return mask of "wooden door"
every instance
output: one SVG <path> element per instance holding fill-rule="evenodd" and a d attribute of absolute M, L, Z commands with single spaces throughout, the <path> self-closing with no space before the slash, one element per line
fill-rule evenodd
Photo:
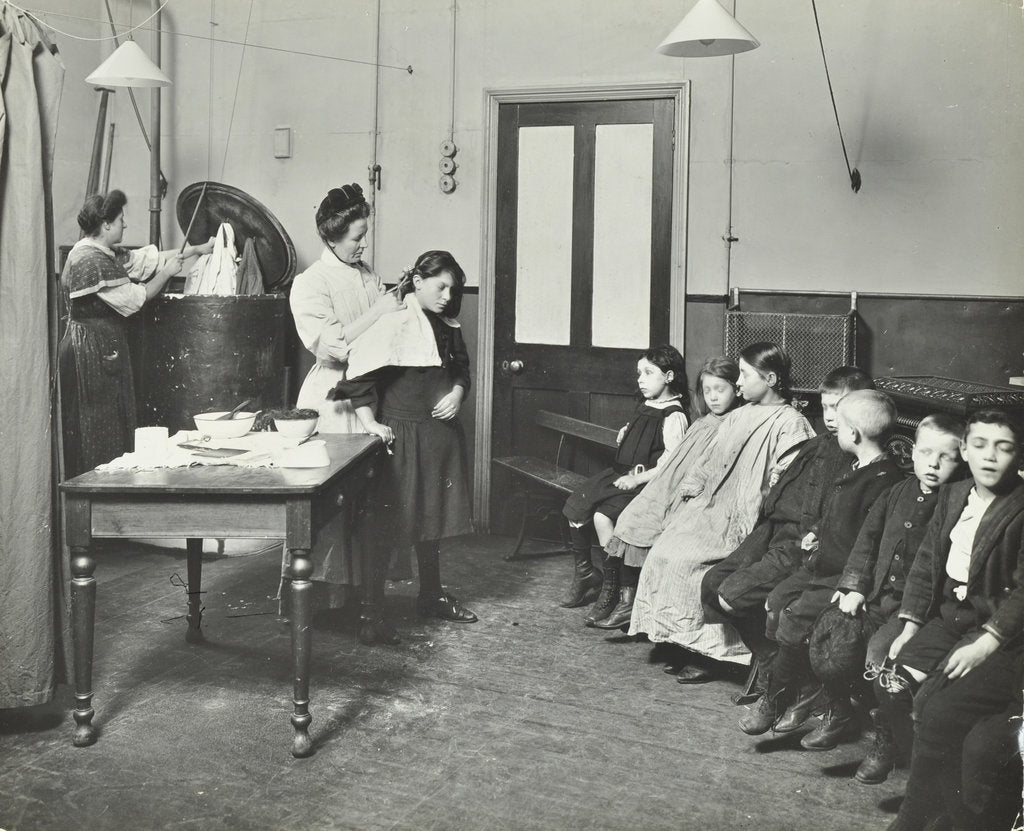
<path fill-rule="evenodd" d="M 676 101 L 670 97 L 629 100 L 502 104 L 498 111 L 497 192 L 495 224 L 494 349 L 492 455 L 553 455 L 555 438 L 532 426 L 536 409 L 548 409 L 616 428 L 626 422 L 636 400 L 635 366 L 638 355 L 650 345 L 668 342 L 672 248 L 673 150 Z M 590 467 L 605 462 L 595 457 Z"/>

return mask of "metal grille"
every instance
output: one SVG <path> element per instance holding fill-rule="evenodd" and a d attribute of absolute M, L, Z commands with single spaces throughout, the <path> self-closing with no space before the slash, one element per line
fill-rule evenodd
<path fill-rule="evenodd" d="M 725 350 L 727 355 L 736 356 L 742 348 L 753 343 L 764 341 L 775 343 L 784 349 L 792 360 L 791 388 L 797 392 L 816 392 L 823 377 L 836 367 L 854 364 L 856 360 L 856 320 L 854 314 L 822 314 L 747 312 L 728 310 L 725 316 Z"/>

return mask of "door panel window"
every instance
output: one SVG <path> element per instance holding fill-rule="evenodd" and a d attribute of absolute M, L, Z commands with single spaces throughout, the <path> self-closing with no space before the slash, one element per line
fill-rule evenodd
<path fill-rule="evenodd" d="M 572 267 L 572 237 L 574 126 L 562 126 L 524 127 L 519 130 L 518 194 L 518 235 L 516 243 L 516 265 L 515 338 L 517 342 L 568 346 L 570 339 Z"/>
<path fill-rule="evenodd" d="M 600 124 L 596 125 L 593 260 L 592 345 L 602 347 L 644 349 L 650 344 L 652 205 L 653 171 L 652 160 L 654 131 L 652 123 L 642 124 Z"/>

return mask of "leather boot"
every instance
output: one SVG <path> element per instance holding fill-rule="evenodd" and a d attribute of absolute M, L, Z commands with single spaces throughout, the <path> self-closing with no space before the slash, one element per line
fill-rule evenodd
<path fill-rule="evenodd" d="M 762 735 L 768 731 L 778 719 L 781 710 L 784 710 L 792 695 L 788 690 L 775 682 L 772 672 L 772 663 L 759 663 L 758 673 L 755 683 L 755 692 L 759 694 L 757 699 L 748 707 L 747 711 L 739 720 L 739 728 L 749 735 Z"/>
<path fill-rule="evenodd" d="M 856 781 L 866 784 L 878 784 L 884 782 L 895 767 L 896 759 L 895 743 L 889 719 L 882 710 L 875 708 L 870 711 L 870 715 L 874 729 L 874 738 L 872 746 L 867 755 L 858 768 L 855 774 Z"/>
<path fill-rule="evenodd" d="M 780 710 L 785 706 L 785 701 L 788 697 L 788 692 L 785 688 L 772 692 L 765 690 L 759 698 L 750 706 L 745 714 L 739 719 L 739 728 L 748 735 L 761 735 L 767 732 L 778 719 Z"/>
<path fill-rule="evenodd" d="M 913 745 L 914 727 L 912 718 L 914 685 L 902 689 L 891 691 L 875 681 L 875 694 L 881 713 L 888 723 L 893 743 L 893 754 L 905 763 L 911 758 Z"/>
<path fill-rule="evenodd" d="M 602 621 L 608 617 L 620 600 L 620 571 L 621 559 L 616 557 L 606 557 L 602 586 L 600 594 L 585 619 L 585 626 L 593 628 L 598 621 Z"/>
<path fill-rule="evenodd" d="M 629 625 L 631 618 L 636 589 L 630 585 L 621 587 L 619 600 L 608 616 L 602 620 L 595 621 L 594 626 L 601 629 L 608 630 L 620 629 Z"/>
<path fill-rule="evenodd" d="M 800 689 L 796 699 L 782 714 L 773 726 L 773 731 L 777 733 L 788 733 L 799 729 L 812 716 L 815 711 L 823 702 L 823 688 L 815 682 L 804 686 Z"/>
<path fill-rule="evenodd" d="M 362 602 L 357 631 L 357 639 L 365 645 L 373 645 L 378 643 L 390 645 L 401 643 L 401 637 L 395 627 L 388 622 L 375 604 L 366 604 Z"/>
<path fill-rule="evenodd" d="M 593 602 L 597 591 L 602 585 L 602 574 L 593 566 L 590 541 L 584 529 L 570 526 L 570 534 L 574 563 L 573 578 L 567 592 L 560 602 L 560 606 L 564 608 L 574 608 Z"/>
<path fill-rule="evenodd" d="M 834 749 L 838 744 L 840 739 L 851 732 L 856 725 L 855 715 L 850 698 L 842 698 L 828 699 L 827 708 L 818 725 L 809 733 L 803 736 L 800 743 L 804 749 L 821 751 Z"/>

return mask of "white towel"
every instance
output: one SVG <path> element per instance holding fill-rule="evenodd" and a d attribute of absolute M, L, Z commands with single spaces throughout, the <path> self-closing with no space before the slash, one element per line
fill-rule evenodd
<path fill-rule="evenodd" d="M 186 295 L 212 295 L 227 296 L 236 294 L 238 259 L 233 228 L 228 222 L 220 223 L 216 237 L 213 250 L 210 254 L 200 256 L 188 274 L 183 292 Z"/>
<path fill-rule="evenodd" d="M 432 328 L 418 302 L 408 299 L 404 308 L 381 317 L 351 344 L 346 375 L 346 379 L 354 379 L 385 366 L 440 366 L 441 362 Z"/>

